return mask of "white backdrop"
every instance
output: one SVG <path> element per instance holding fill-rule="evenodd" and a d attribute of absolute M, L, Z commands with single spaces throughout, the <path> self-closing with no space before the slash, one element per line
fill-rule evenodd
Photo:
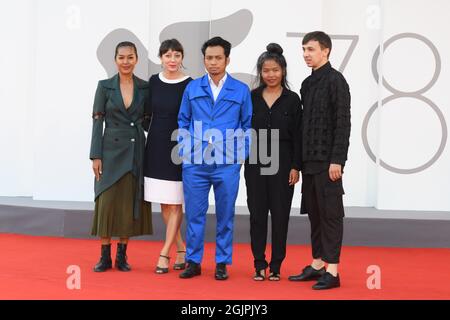
<path fill-rule="evenodd" d="M 322 29 L 333 36 L 332 64 L 339 69 L 349 53 L 343 72 L 350 85 L 352 97 L 352 129 L 349 157 L 344 176 L 345 205 L 405 210 L 450 211 L 450 157 L 447 144 L 442 137 L 447 137 L 447 124 L 450 119 L 448 86 L 450 75 L 450 39 L 446 33 L 450 26 L 447 14 L 450 10 L 450 2 L 443 0 L 428 2 L 424 0 L 328 0 L 318 1 L 290 0 L 267 1 L 256 0 L 226 1 L 182 0 L 158 1 L 136 0 L 126 3 L 116 0 L 38 0 L 17 0 L 4 6 L 0 13 L 1 46 L 0 115 L 0 196 L 31 196 L 39 200 L 93 201 L 93 177 L 88 156 L 90 143 L 92 103 L 97 81 L 108 77 L 108 73 L 98 59 L 113 59 L 113 52 L 103 52 L 99 45 L 115 29 L 125 29 L 139 40 L 148 52 L 141 52 L 138 76 L 147 77 L 148 71 L 158 72 L 157 51 L 161 37 L 188 30 L 199 30 L 179 39 L 187 47 L 203 42 L 201 30 L 208 24 L 207 36 L 217 33 L 234 38 L 229 73 L 254 74 L 256 59 L 269 42 L 278 42 L 284 49 L 288 64 L 289 80 L 294 91 L 298 92 L 302 80 L 310 73 L 301 57 L 301 33 Z M 187 51 L 188 73 L 195 74 L 201 71 L 195 63 L 202 57 L 199 49 Z M 246 206 L 245 183 L 242 176 L 237 205 Z M 372 61 L 378 47 L 385 45 L 384 51 L 372 66 Z M 300 199 L 298 187 L 293 204 L 298 208 Z M 376 109 L 371 118 L 366 117 L 372 107 Z M 379 80 L 382 76 L 391 90 Z M 393 99 L 383 104 L 384 98 Z"/>

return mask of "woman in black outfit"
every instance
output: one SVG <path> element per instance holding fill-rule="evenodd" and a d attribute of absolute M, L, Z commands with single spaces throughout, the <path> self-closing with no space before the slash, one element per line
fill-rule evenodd
<path fill-rule="evenodd" d="M 149 81 L 149 107 L 146 111 L 146 116 L 152 121 L 148 130 L 148 138 L 145 151 L 144 172 L 144 199 L 149 202 L 160 203 L 163 219 L 166 225 L 166 238 L 158 260 L 155 272 L 161 274 L 167 273 L 169 269 L 169 252 L 172 245 L 176 241 L 177 253 L 175 263 L 173 267 L 177 271 L 185 268 L 185 245 L 181 237 L 180 228 L 182 220 L 182 205 L 184 201 L 181 171 L 181 165 L 176 165 L 171 158 L 172 150 L 176 145 L 177 141 L 172 141 L 171 137 L 174 130 L 178 129 L 177 118 L 183 93 L 186 86 L 192 79 L 182 72 L 182 63 L 184 55 L 183 47 L 177 39 L 170 39 L 162 42 L 159 49 L 159 56 L 161 60 L 162 72 L 152 75 Z"/>
<path fill-rule="evenodd" d="M 286 254 L 286 246 L 289 218 L 294 189 L 294 185 L 298 182 L 301 158 L 300 145 L 300 134 L 301 104 L 299 96 L 289 89 L 286 78 L 287 70 L 287 64 L 283 54 L 283 50 L 278 44 L 272 43 L 267 46 L 267 51 L 261 54 L 257 62 L 257 69 L 259 81 L 259 86 L 252 91 L 253 114 L 252 127 L 258 135 L 258 140 L 252 144 L 252 152 L 259 150 L 262 144 L 267 144 L 268 155 L 272 158 L 279 157 L 279 167 L 274 175 L 265 175 L 261 173 L 261 168 L 275 164 L 264 165 L 258 155 L 256 164 L 252 164 L 249 159 L 245 165 L 245 175 L 247 191 L 247 202 L 250 213 L 250 224 L 251 246 L 254 259 L 255 274 L 253 279 L 257 281 L 265 280 L 267 267 L 270 266 L 269 280 L 274 281 L 280 280 L 280 268 Z M 272 251 L 270 264 L 266 261 L 265 252 L 267 239 L 268 219 L 269 210 L 271 214 L 272 228 Z M 261 139 L 260 134 L 263 129 L 267 130 L 266 139 Z M 279 131 L 279 138 L 276 138 L 275 129 Z"/>

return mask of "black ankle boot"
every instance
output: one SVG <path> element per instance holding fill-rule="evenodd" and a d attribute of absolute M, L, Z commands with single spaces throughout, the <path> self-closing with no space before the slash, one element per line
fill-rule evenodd
<path fill-rule="evenodd" d="M 117 245 L 117 253 L 115 262 L 115 266 L 118 270 L 126 272 L 131 270 L 130 266 L 127 262 L 126 249 L 127 251 L 127 244 L 119 243 Z"/>
<path fill-rule="evenodd" d="M 100 261 L 96 264 L 94 268 L 94 272 L 104 272 L 107 270 L 112 268 L 111 249 L 111 244 L 107 244 L 109 245 L 102 245 L 101 248 L 101 256 Z"/>

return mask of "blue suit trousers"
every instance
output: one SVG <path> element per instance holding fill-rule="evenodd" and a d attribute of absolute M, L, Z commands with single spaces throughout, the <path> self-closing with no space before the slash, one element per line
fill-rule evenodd
<path fill-rule="evenodd" d="M 216 246 L 215 259 L 217 263 L 232 264 L 232 247 L 235 205 L 239 187 L 240 173 L 241 164 L 204 164 L 183 164 L 183 184 L 187 225 L 186 238 L 186 262 L 201 263 L 204 251 L 204 240 L 206 220 L 206 216 L 209 205 L 208 196 L 212 185 L 215 197 L 216 215 Z"/>

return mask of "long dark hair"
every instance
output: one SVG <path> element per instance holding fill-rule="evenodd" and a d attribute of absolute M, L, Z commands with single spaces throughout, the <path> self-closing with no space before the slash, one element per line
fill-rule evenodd
<path fill-rule="evenodd" d="M 275 61 L 282 69 L 282 77 L 281 84 L 283 88 L 288 89 L 290 88 L 287 79 L 287 63 L 285 58 L 283 54 L 283 49 L 279 44 L 275 43 L 269 43 L 266 47 L 266 51 L 262 53 L 259 57 L 257 61 L 257 77 L 256 82 L 258 88 L 265 87 L 266 85 L 261 77 L 263 65 L 266 61 L 271 60 Z"/>

